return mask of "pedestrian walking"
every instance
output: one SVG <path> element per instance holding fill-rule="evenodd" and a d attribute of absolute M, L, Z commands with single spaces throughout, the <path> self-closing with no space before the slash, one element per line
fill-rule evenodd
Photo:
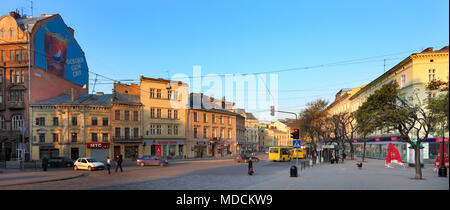
<path fill-rule="evenodd" d="M 112 173 L 111 172 L 110 170 L 111 166 L 111 160 L 108 155 L 107 160 L 107 166 L 108 174 Z"/>
<path fill-rule="evenodd" d="M 44 156 L 42 160 L 42 165 L 43 171 L 47 171 L 48 164 L 48 160 L 46 156 Z"/>
<path fill-rule="evenodd" d="M 248 173 L 251 177 L 253 175 L 254 171 L 253 172 L 253 167 L 252 158 L 250 158 L 248 162 Z"/>
<path fill-rule="evenodd" d="M 122 160 L 122 155 L 119 155 L 117 158 L 117 162 L 115 172 L 117 172 L 119 167 L 120 167 L 121 172 L 123 172 L 122 166 L 121 166 L 123 159 Z"/>
<path fill-rule="evenodd" d="M 343 157 L 342 161 L 344 164 L 344 160 L 346 159 L 346 154 L 347 153 L 343 152 Z"/>

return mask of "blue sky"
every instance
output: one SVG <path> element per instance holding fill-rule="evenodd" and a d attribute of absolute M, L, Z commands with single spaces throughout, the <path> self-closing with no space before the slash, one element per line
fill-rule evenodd
<path fill-rule="evenodd" d="M 343 88 L 352 88 L 368 83 L 384 72 L 384 58 L 387 70 L 412 53 L 428 47 L 441 48 L 449 43 L 449 6 L 447 0 L 417 1 L 388 1 L 378 0 L 356 1 L 240 0 L 189 0 L 111 1 L 65 0 L 63 4 L 53 0 L 34 0 L 34 16 L 41 14 L 60 14 L 67 25 L 75 29 L 75 37 L 85 53 L 90 71 L 116 79 L 138 79 L 140 75 L 158 78 L 179 73 L 191 76 L 193 65 L 201 65 L 203 75 L 212 74 L 265 72 L 304 67 L 378 56 L 374 59 L 364 60 L 358 64 L 331 66 L 278 73 L 278 109 L 298 112 L 308 102 L 321 97 L 331 102 L 338 91 Z M 2 0 L 1 15 L 18 8 L 30 15 L 29 0 Z M 94 90 L 111 93 L 112 83 L 102 77 Z M 250 111 L 268 114 L 268 107 Z M 91 74 L 91 89 L 95 76 Z M 279 115 L 279 117 L 291 117 L 288 115 Z"/>

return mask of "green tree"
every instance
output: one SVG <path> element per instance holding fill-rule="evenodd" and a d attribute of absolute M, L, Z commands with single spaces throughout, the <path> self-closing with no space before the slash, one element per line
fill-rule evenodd
<path fill-rule="evenodd" d="M 422 173 L 420 163 L 420 147 L 422 139 L 427 139 L 429 133 L 435 118 L 433 114 L 424 110 L 421 101 L 417 95 L 415 101 L 413 100 L 414 96 L 407 98 L 399 97 L 398 83 L 394 82 L 389 83 L 384 85 L 367 98 L 367 100 L 358 110 L 356 114 L 357 123 L 359 127 L 358 131 L 366 138 L 367 135 L 381 129 L 386 130 L 389 132 L 393 131 L 398 133 L 400 137 L 399 141 L 406 142 L 414 149 L 415 153 L 416 172 L 415 177 L 417 179 L 422 179 Z M 416 141 L 412 141 L 411 136 L 415 134 Z"/>

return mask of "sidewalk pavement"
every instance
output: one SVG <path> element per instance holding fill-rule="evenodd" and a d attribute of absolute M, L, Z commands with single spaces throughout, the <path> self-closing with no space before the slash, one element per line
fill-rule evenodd
<path fill-rule="evenodd" d="M 360 160 L 345 160 L 345 163 L 335 164 L 325 164 L 298 171 L 298 177 L 290 177 L 290 170 L 287 168 L 272 175 L 271 178 L 263 183 L 259 183 L 245 187 L 243 190 L 270 190 L 274 189 L 297 190 L 449 190 L 449 177 L 438 177 L 438 173 L 434 171 L 434 164 L 426 164 L 422 171 L 423 180 L 415 180 L 415 168 L 406 166 L 405 168 L 394 164 L 394 168 L 386 168 L 383 160 L 367 159 L 360 170 L 355 164 Z"/>
<path fill-rule="evenodd" d="M 39 183 L 56 181 L 63 180 L 71 179 L 81 177 L 87 175 L 86 173 L 82 173 L 71 170 L 60 170 L 50 169 L 46 171 L 31 169 L 20 170 L 18 169 L 0 169 L 0 190 L 4 186 L 11 186 L 18 185 Z"/>

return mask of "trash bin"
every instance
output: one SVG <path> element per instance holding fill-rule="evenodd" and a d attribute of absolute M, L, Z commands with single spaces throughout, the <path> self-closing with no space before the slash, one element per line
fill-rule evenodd
<path fill-rule="evenodd" d="M 298 175 L 298 171 L 296 166 L 294 164 L 292 167 L 291 165 L 290 172 L 290 177 L 297 177 Z"/>

